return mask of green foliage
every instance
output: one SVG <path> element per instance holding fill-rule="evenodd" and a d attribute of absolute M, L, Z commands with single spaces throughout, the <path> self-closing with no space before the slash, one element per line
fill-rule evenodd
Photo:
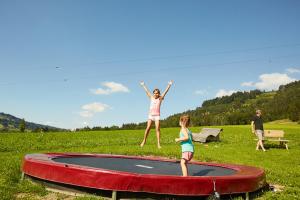
<path fill-rule="evenodd" d="M 283 86 L 281 86 L 276 94 L 274 98 L 274 100 L 270 106 L 271 107 L 276 108 L 274 109 L 270 109 L 271 113 L 275 115 L 280 115 L 281 119 L 285 118 L 289 118 L 293 121 L 300 121 L 300 81 Z"/>
<path fill-rule="evenodd" d="M 223 104 L 228 104 L 233 103 L 240 104 L 244 103 L 249 99 L 255 99 L 257 95 L 263 94 L 262 93 L 262 92 L 258 90 L 252 90 L 254 91 L 246 92 L 238 92 L 231 94 L 233 95 L 227 96 L 219 97 L 212 100 L 208 100 L 203 102 L 202 106 L 204 107 L 208 107 Z"/>
<path fill-rule="evenodd" d="M 291 83 L 280 87 L 278 91 L 266 92 L 262 92 L 258 90 L 247 92 L 237 92 L 232 95 L 205 101 L 203 102 L 202 106 L 194 110 L 190 110 L 183 113 L 176 114 L 167 118 L 161 122 L 161 127 L 171 127 L 176 126 L 180 115 L 185 114 L 190 114 L 194 126 L 213 125 L 240 125 L 249 124 L 254 114 L 256 109 L 261 109 L 263 112 L 263 118 L 265 122 L 282 119 L 289 119 L 293 121 L 300 121 L 300 81 L 295 82 Z"/>
<path fill-rule="evenodd" d="M 179 119 L 182 114 L 190 114 L 194 126 L 221 125 L 242 125 L 249 124 L 254 114 L 256 109 L 261 109 L 263 112 L 263 118 L 265 122 L 283 119 L 289 119 L 300 123 L 300 81 L 296 81 L 286 85 L 280 86 L 278 91 L 264 92 L 257 90 L 246 92 L 237 92 L 229 96 L 225 96 L 209 100 L 203 102 L 202 106 L 195 109 L 172 115 L 161 121 L 161 127 L 177 127 Z M 92 127 L 77 128 L 76 131 L 116 130 L 135 130 L 144 129 L 146 125 L 146 121 L 141 123 L 133 123 L 123 124 L 120 128 L 119 126 L 103 127 L 100 126 Z M 22 127 L 21 120 L 10 115 L 2 113 L 0 113 L 0 132 L 15 131 L 18 124 L 20 129 L 22 133 L 21 125 Z M 47 126 L 26 122 L 26 128 L 33 132 L 66 131 L 53 127 Z"/>
<path fill-rule="evenodd" d="M 40 130 L 43 130 L 44 132 L 51 131 L 67 131 L 66 129 L 62 129 L 50 126 L 32 123 L 33 122 L 27 122 L 23 119 L 18 118 L 14 116 L 0 112 L 0 132 L 16 132 L 20 131 L 23 132 L 26 130 L 24 129 L 36 132 L 40 132 Z"/>
<path fill-rule="evenodd" d="M 21 174 L 20 170 L 23 156 L 30 153 L 57 152 L 72 152 L 95 153 L 121 154 L 125 155 L 158 156 L 180 159 L 180 145 L 174 142 L 174 138 L 178 136 L 179 132 L 179 128 L 164 128 L 161 130 L 162 136 L 162 149 L 157 149 L 155 131 L 151 130 L 147 144 L 141 149 L 139 145 L 143 137 L 144 130 L 129 130 L 70 132 L 56 132 L 44 134 L 34 133 L 20 134 L 22 133 L 0 134 L 0 193 L 1 199 L 15 199 L 18 195 L 23 194 L 27 195 L 28 199 L 42 199 L 47 193 L 43 186 L 33 184 L 28 181 L 20 181 Z M 265 168 L 268 183 L 284 186 L 283 192 L 265 192 L 257 199 L 281 199 L 290 200 L 297 199 L 300 195 L 300 184 L 299 180 L 300 174 L 300 125 L 290 124 L 285 125 L 269 124 L 265 124 L 265 129 L 284 129 L 286 138 L 290 140 L 289 146 L 290 150 L 279 148 L 277 144 L 269 143 L 266 144 L 267 152 L 255 151 L 255 141 L 249 125 L 229 126 L 217 126 L 225 129 L 221 134 L 221 142 L 209 143 L 205 145 L 199 143 L 195 143 L 195 160 L 209 162 L 207 161 L 241 164 Z M 192 132 L 199 132 L 201 128 L 197 127 L 191 127 Z M 91 199 L 91 197 L 82 197 L 81 199 Z M 235 199 L 241 199 L 240 196 Z"/>
<path fill-rule="evenodd" d="M 25 119 L 22 119 L 19 126 L 20 132 L 24 132 L 26 128 L 26 126 Z"/>
<path fill-rule="evenodd" d="M 180 116 L 184 114 L 189 114 L 191 118 L 193 126 L 222 125 L 244 125 L 250 123 L 255 113 L 255 109 L 261 109 L 263 112 L 263 118 L 265 122 L 283 119 L 289 119 L 293 121 L 300 121 L 300 81 L 297 81 L 280 87 L 278 91 L 264 92 L 257 90 L 246 92 L 236 92 L 229 96 L 225 96 L 209 100 L 203 102 L 202 106 L 195 109 L 172 115 L 161 121 L 161 127 L 177 127 Z M 122 130 L 144 129 L 146 125 L 146 122 L 136 124 L 134 123 L 124 124 L 120 127 L 116 126 L 108 127 L 98 127 L 78 129 L 77 131 L 98 130 Z"/>

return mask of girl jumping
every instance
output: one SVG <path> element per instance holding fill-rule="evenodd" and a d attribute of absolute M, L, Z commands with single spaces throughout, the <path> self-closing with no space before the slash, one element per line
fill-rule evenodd
<path fill-rule="evenodd" d="M 141 86 L 143 87 L 146 92 L 147 95 L 150 99 L 150 107 L 147 124 L 147 127 L 145 131 L 143 140 L 141 144 L 139 145 L 142 147 L 145 145 L 149 132 L 151 128 L 152 121 L 156 122 L 155 123 L 156 132 L 157 140 L 157 144 L 158 148 L 161 148 L 160 141 L 160 107 L 163 100 L 169 89 L 173 83 L 173 81 L 172 80 L 167 83 L 169 84 L 161 96 L 160 94 L 160 90 L 156 88 L 156 89 L 153 90 L 153 96 L 150 92 L 143 81 L 140 82 Z"/>

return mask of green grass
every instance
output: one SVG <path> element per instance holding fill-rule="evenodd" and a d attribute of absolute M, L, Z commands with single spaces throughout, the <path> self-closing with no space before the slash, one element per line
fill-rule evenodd
<path fill-rule="evenodd" d="M 266 123 L 269 124 L 274 124 L 289 125 L 296 125 L 300 123 L 300 122 L 294 122 L 288 119 L 283 119 L 281 120 L 277 120 Z"/>
<path fill-rule="evenodd" d="M 162 134 L 162 149 L 156 149 L 156 140 L 154 130 L 150 133 L 148 141 L 144 148 L 140 148 L 139 144 L 142 139 L 144 130 L 103 131 L 72 133 L 24 133 L 0 134 L 0 195 L 1 199 L 36 199 L 44 197 L 47 193 L 43 186 L 34 184 L 28 181 L 20 181 L 22 160 L 25 154 L 33 153 L 54 152 L 70 152 L 103 153 L 134 155 L 149 155 L 160 156 L 180 159 L 180 145 L 174 142 L 174 138 L 178 136 L 179 128 L 166 128 L 161 130 Z M 250 165 L 265 168 L 268 183 L 281 185 L 285 187 L 282 192 L 265 192 L 257 199 L 296 199 L 300 197 L 300 126 L 292 124 L 281 125 L 275 124 L 266 124 L 265 129 L 284 129 L 286 138 L 290 140 L 289 145 L 290 150 L 278 148 L 277 145 L 271 143 L 266 147 L 270 147 L 267 152 L 255 151 L 255 143 L 253 134 L 250 131 L 250 126 L 221 126 L 225 130 L 221 134 L 221 142 L 215 143 L 209 143 L 206 145 L 195 143 L 195 154 L 194 159 L 201 161 L 207 161 Z M 199 127 L 191 128 L 193 132 L 199 132 Z M 91 197 L 81 197 L 80 199 L 91 199 Z"/>

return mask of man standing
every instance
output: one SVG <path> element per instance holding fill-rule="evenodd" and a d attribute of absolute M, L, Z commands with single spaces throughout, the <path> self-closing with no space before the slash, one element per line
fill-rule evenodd
<path fill-rule="evenodd" d="M 263 145 L 264 130 L 263 125 L 263 121 L 261 115 L 262 115 L 261 110 L 256 110 L 256 114 L 251 122 L 252 132 L 253 133 L 257 136 L 258 140 L 256 148 L 258 151 L 260 146 L 263 151 L 266 151 Z"/>

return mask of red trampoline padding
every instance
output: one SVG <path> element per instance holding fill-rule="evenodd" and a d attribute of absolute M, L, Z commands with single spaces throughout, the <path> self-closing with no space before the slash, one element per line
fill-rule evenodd
<path fill-rule="evenodd" d="M 81 154 L 59 153 L 48 153 L 46 154 L 29 154 L 24 157 L 22 170 L 26 175 L 48 181 L 89 188 L 105 190 L 136 192 L 143 192 L 161 194 L 193 196 L 203 196 L 212 194 L 214 191 L 214 183 L 215 181 L 216 191 L 220 194 L 229 194 L 251 192 L 255 191 L 266 185 L 266 182 L 264 170 L 259 168 L 241 165 L 223 164 L 196 162 L 191 162 L 191 165 L 198 174 L 203 174 L 184 177 L 177 175 L 169 175 L 161 174 L 160 164 L 167 167 L 180 169 L 180 163 L 175 160 L 151 157 L 144 157 L 100 154 Z M 205 171 L 205 167 L 211 168 L 207 172 L 220 170 L 220 174 L 214 176 L 206 175 L 201 172 Z M 120 162 L 129 166 L 127 171 L 118 170 L 118 167 L 123 168 L 127 166 L 114 166 L 113 162 L 118 163 Z M 114 168 L 114 169 L 94 167 L 100 163 L 103 158 L 103 164 Z M 141 171 L 131 172 L 131 163 L 134 163 L 134 167 L 138 166 L 141 167 Z M 159 174 L 151 173 L 152 161 Z M 87 159 L 89 163 L 72 164 L 73 160 L 76 162 L 82 162 Z M 230 170 L 231 174 L 222 176 L 224 170 Z M 197 165 L 202 168 L 197 169 Z M 142 164 L 137 163 L 141 160 Z M 92 167 L 87 165 L 94 165 Z"/>

